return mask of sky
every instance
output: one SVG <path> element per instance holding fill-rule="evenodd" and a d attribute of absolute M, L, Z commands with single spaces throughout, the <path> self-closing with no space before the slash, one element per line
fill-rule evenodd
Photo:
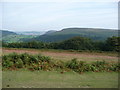
<path fill-rule="evenodd" d="M 76 27 L 83 28 L 96 28 L 113 29 L 117 29 L 118 27 L 118 2 L 92 2 L 86 1 L 88 2 L 4 2 L 0 3 L 0 13 L 3 13 L 0 15 L 0 19 L 2 19 L 2 25 L 0 21 L 0 29 L 2 29 L 14 31 L 41 31 L 56 30 L 60 30 L 64 28 Z M 1 16 L 2 14 L 2 18 Z"/>

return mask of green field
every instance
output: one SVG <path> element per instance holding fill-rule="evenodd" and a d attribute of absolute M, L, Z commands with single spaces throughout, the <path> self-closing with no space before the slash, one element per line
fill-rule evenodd
<path fill-rule="evenodd" d="M 38 35 L 9 35 L 7 36 L 2 38 L 3 40 L 4 41 L 10 43 L 17 42 L 21 42 L 23 38 L 24 39 L 28 39 L 36 37 Z"/>
<path fill-rule="evenodd" d="M 3 88 L 117 88 L 118 86 L 118 73 L 114 72 L 108 73 L 110 72 L 96 72 L 98 73 L 91 72 L 80 74 L 73 72 L 66 72 L 62 74 L 61 74 L 59 70 L 58 72 L 52 71 L 48 72 L 44 71 L 35 71 L 33 72 L 25 70 L 20 70 L 22 71 L 3 71 Z"/>

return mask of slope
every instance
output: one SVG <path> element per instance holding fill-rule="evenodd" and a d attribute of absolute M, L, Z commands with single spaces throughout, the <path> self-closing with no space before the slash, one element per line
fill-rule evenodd
<path fill-rule="evenodd" d="M 24 39 L 24 41 L 30 41 L 34 40 L 46 42 L 57 42 L 71 38 L 76 36 L 87 37 L 94 40 L 104 40 L 108 38 L 108 37 L 117 36 L 118 36 L 118 30 L 106 29 L 102 29 L 88 28 L 66 28 L 64 29 L 60 30 L 62 31 L 57 31 L 52 33 L 41 35 L 37 37 L 30 39 Z"/>

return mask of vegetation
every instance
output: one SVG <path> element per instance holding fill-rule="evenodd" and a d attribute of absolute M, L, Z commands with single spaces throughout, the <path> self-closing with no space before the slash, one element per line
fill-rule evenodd
<path fill-rule="evenodd" d="M 108 71 L 120 71 L 120 63 L 110 63 L 103 61 L 98 61 L 90 63 L 88 63 L 81 61 L 77 61 L 77 59 L 75 59 L 75 58 L 69 61 L 64 62 L 62 61 L 53 61 L 50 57 L 39 55 L 30 55 L 26 53 L 21 54 L 13 53 L 12 54 L 4 55 L 2 56 L 3 62 L 2 61 L 3 69 L 3 70 L 7 69 L 11 70 L 15 70 L 21 68 L 26 68 L 33 71 L 36 70 L 43 70 L 47 71 L 56 70 L 60 70 L 58 69 L 65 71 L 69 71 L 71 70 L 79 73 L 83 72 L 87 72 L 91 71 L 95 72 L 106 71 L 110 72 Z"/>
<path fill-rule="evenodd" d="M 82 50 L 97 51 L 119 51 L 120 49 L 120 37 L 111 37 L 109 38 L 105 41 L 104 42 L 100 41 L 92 41 L 91 39 L 82 37 L 76 37 L 60 42 L 52 43 L 48 43 L 33 41 L 29 42 L 9 43 L 4 43 L 3 41 L 3 47 L 16 48 L 28 48 L 43 49 L 57 49 L 72 50 Z"/>

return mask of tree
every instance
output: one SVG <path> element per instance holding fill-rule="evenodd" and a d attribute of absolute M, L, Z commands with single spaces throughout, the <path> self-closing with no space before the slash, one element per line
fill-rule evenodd
<path fill-rule="evenodd" d="M 106 47 L 107 45 L 106 50 L 111 51 L 120 51 L 120 37 L 116 37 L 115 36 L 108 38 L 106 41 Z"/>

